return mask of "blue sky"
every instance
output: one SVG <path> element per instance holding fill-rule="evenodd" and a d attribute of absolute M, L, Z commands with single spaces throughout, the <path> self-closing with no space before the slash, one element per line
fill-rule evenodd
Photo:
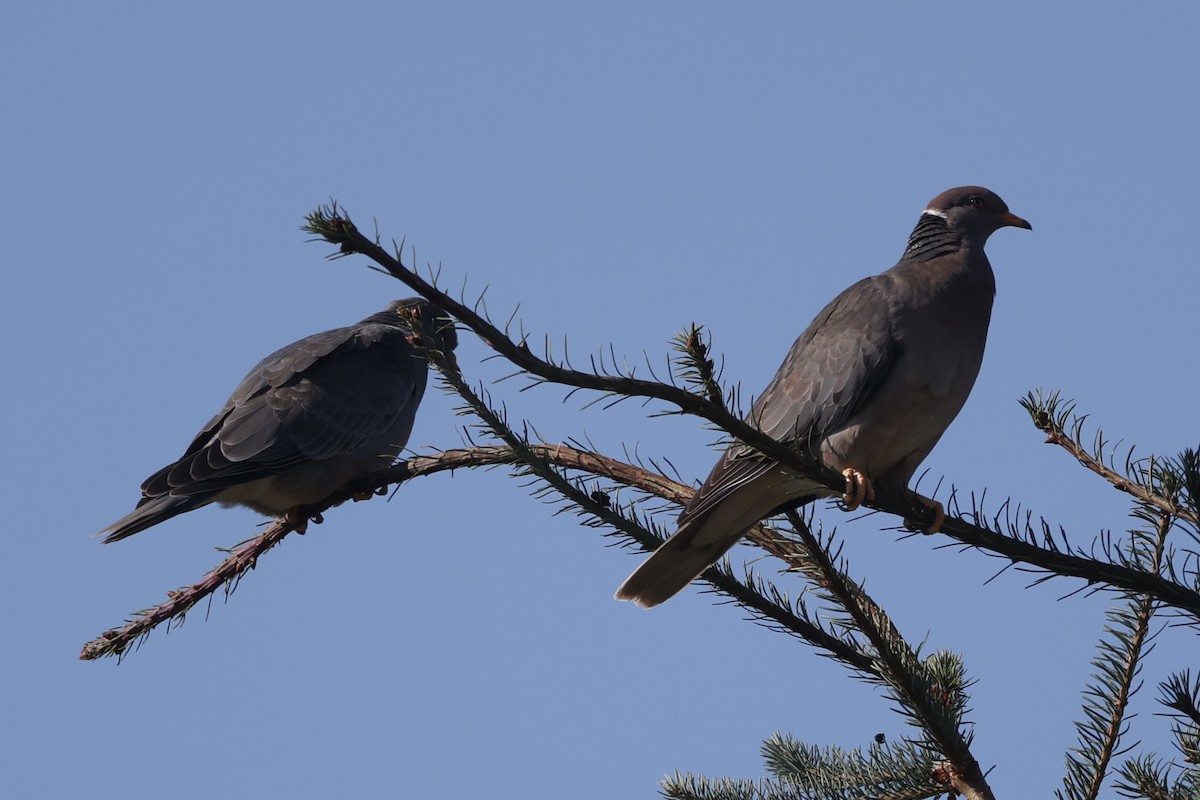
<path fill-rule="evenodd" d="M 661 364 L 671 335 L 694 320 L 711 327 L 729 380 L 759 392 L 807 321 L 846 284 L 894 264 L 924 203 L 948 186 L 979 182 L 999 192 L 1035 231 L 1001 230 L 988 245 L 999 288 L 987 357 L 971 400 L 925 466 L 963 489 L 1014 499 L 1070 531 L 1073 542 L 1130 525 L 1124 500 L 1042 441 L 1015 400 L 1031 387 L 1060 388 L 1112 436 L 1166 455 L 1197 442 L 1195 369 L 1198 12 L 1193 5 L 939 4 L 876 7 L 806 4 L 629 3 L 349 4 L 28 4 L 9 10 L 3 36 L 3 211 L 10 290 L 2 294 L 9 522 L 0 543 L 0 608 L 9 651 L 0 705 L 0 793 L 14 797 L 461 797 L 490 793 L 594 798 L 655 796 L 657 779 L 672 771 L 760 777 L 759 743 L 778 729 L 810 742 L 853 747 L 907 732 L 877 693 L 800 644 L 752 625 L 695 589 L 649 613 L 610 599 L 637 559 L 535 499 L 501 471 L 442 475 L 407 485 L 391 500 L 348 506 L 265 557 L 234 594 L 118 664 L 77 662 L 80 644 L 201 575 L 259 522 L 249 510 L 202 509 L 111 547 L 90 535 L 132 508 L 141 480 L 177 455 L 259 357 L 305 334 L 352 322 L 411 292 L 353 258 L 332 262 L 298 230 L 305 213 L 331 197 L 441 269 L 446 285 L 483 290 L 497 319 L 518 307 L 526 330 L 586 354 L 604 346 Z M 975 748 L 999 797 L 1044 796 L 1057 787 L 1107 597 L 1059 597 L 1079 587 L 1065 580 L 1032 589 L 1013 571 L 984 586 L 1000 561 L 879 530 L 893 521 L 828 509 L 819 517 L 842 532 L 853 569 L 911 639 L 962 653 L 974 678 Z M 655 407 L 600 411 L 547 386 L 521 394 L 512 382 L 493 387 L 513 417 L 533 420 L 548 441 L 585 435 L 614 456 L 625 446 L 669 458 L 688 478 L 708 473 L 713 435 L 694 420 L 649 418 Z M 1133 739 L 1169 756 L 1165 721 L 1154 717 L 1154 683 L 1195 661 L 1194 633 L 1166 630 L 1146 670 Z M 411 446 L 458 446 L 453 399 L 429 391 Z M 479 342 L 465 338 L 458 359 L 478 381 L 504 374 Z"/>

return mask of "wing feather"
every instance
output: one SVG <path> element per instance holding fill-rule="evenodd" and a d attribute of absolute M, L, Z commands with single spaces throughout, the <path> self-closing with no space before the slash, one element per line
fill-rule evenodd
<path fill-rule="evenodd" d="M 299 464 L 354 452 L 385 434 L 401 415 L 414 415 L 425 386 L 427 372 L 424 362 L 415 356 L 403 330 L 389 325 L 374 323 L 333 330 L 307 337 L 268 356 L 247 375 L 222 409 L 200 432 L 182 457 L 154 475 L 143 484 L 143 495 L 206 493 L 280 473 Z"/>
<path fill-rule="evenodd" d="M 899 346 L 891 326 L 887 290 L 892 277 L 885 273 L 856 282 L 828 304 L 794 343 L 775 376 L 753 405 L 747 421 L 773 438 L 790 445 L 818 444 L 823 438 L 847 424 L 885 378 L 899 354 Z M 776 467 L 777 462 L 744 445 L 733 445 L 725 453 L 680 516 L 680 525 L 712 510 L 716 505 Z"/>

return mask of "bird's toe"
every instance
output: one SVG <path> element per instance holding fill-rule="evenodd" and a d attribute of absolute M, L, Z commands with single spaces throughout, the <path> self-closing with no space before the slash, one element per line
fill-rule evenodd
<path fill-rule="evenodd" d="M 298 506 L 286 511 L 280 518 L 296 532 L 303 535 L 307 532 L 307 528 L 310 521 L 316 524 L 320 524 L 324 521 L 321 513 L 316 513 L 306 510 L 304 506 Z"/>
<path fill-rule="evenodd" d="M 865 474 L 853 468 L 848 468 L 841 472 L 846 481 L 845 490 L 843 496 L 843 501 L 847 511 L 854 511 L 864 503 L 874 500 L 875 492 L 872 482 Z"/>
<path fill-rule="evenodd" d="M 930 534 L 937 533 L 945 521 L 946 516 L 943 504 L 935 500 L 914 493 L 910 494 L 910 499 L 913 503 L 915 510 L 920 510 L 924 512 L 923 516 L 932 516 L 932 523 L 924 520 L 906 519 L 905 524 L 908 528 Z"/>

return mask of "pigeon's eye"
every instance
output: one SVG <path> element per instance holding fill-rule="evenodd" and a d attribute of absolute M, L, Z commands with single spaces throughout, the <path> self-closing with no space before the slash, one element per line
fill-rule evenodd
<path fill-rule="evenodd" d="M 969 206 L 974 209 L 978 210 L 983 209 L 985 204 L 983 198 L 978 196 L 974 196 L 976 197 L 971 197 L 968 201 Z"/>

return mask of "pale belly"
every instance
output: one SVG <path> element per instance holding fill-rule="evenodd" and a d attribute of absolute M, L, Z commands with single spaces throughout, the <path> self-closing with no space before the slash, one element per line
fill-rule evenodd
<path fill-rule="evenodd" d="M 873 477 L 888 476 L 905 485 L 962 408 L 978 373 L 979 363 L 968 354 L 954 349 L 939 352 L 935 361 L 944 366 L 940 371 L 901 369 L 893 369 L 891 380 L 886 380 L 848 426 L 837 431 L 823 440 L 821 452 L 823 461 L 838 472 L 851 467 Z"/>

